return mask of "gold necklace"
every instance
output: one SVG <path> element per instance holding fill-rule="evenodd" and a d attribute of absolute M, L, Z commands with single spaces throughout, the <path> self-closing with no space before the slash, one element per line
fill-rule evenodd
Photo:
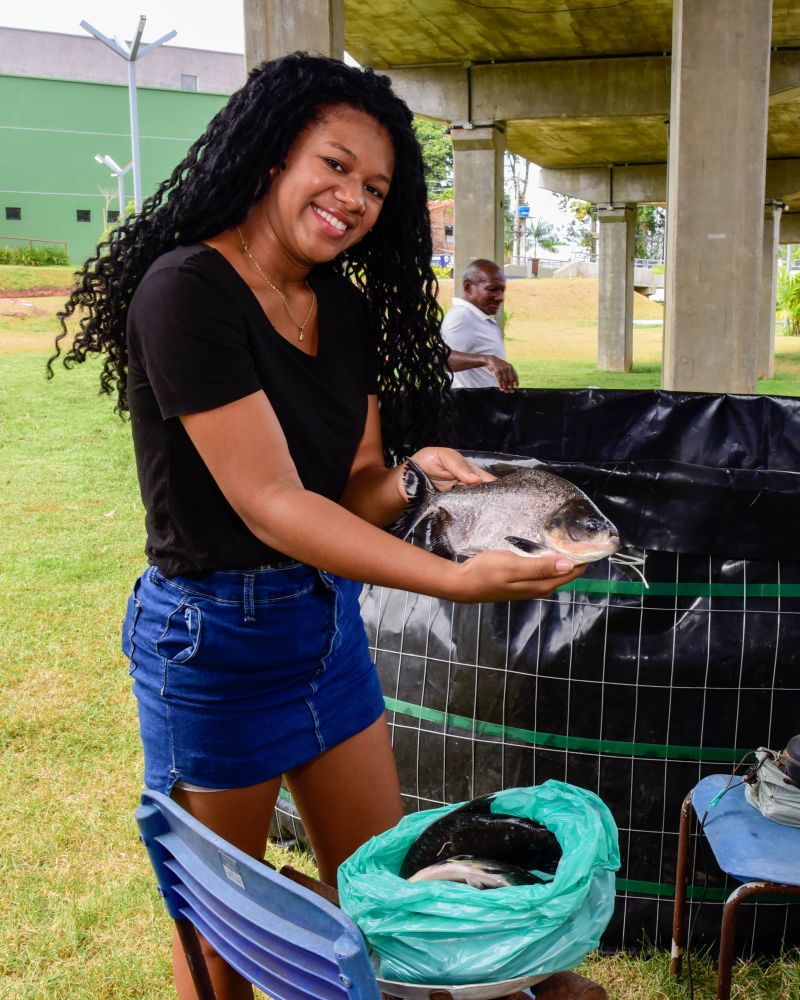
<path fill-rule="evenodd" d="M 304 339 L 304 330 L 309 320 L 316 301 L 316 295 L 306 279 L 305 283 L 306 287 L 311 294 L 311 299 L 308 311 L 303 322 L 299 323 L 292 312 L 284 295 L 275 283 L 266 275 L 253 255 L 244 239 L 241 229 L 238 225 L 237 230 L 239 235 L 242 249 L 262 278 L 277 294 L 280 298 L 286 311 L 292 322 L 298 328 L 298 339 L 301 343 Z"/>

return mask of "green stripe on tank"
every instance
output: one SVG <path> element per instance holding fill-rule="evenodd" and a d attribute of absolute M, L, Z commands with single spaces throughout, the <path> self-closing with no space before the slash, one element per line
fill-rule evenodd
<path fill-rule="evenodd" d="M 578 578 L 562 586 L 557 590 L 593 594 L 640 596 L 711 597 L 746 598 L 800 598 L 800 584 L 758 583 L 747 584 L 743 583 L 660 582 L 650 582 L 647 589 L 641 581 L 627 581 Z"/>
<path fill-rule="evenodd" d="M 753 748 L 742 749 L 718 747 L 704 747 L 607 740 L 554 734 L 482 721 L 417 705 L 385 696 L 384 701 L 387 709 L 416 719 L 487 736 L 492 736 L 540 747 L 550 747 L 569 750 L 671 760 L 684 760 L 735 764 Z"/>

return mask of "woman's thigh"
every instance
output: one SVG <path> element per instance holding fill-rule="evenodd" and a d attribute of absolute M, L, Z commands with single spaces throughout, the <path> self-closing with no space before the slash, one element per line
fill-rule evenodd
<path fill-rule="evenodd" d="M 366 840 L 396 824 L 403 815 L 398 777 L 385 716 L 383 716 L 362 731 L 287 774 L 287 783 L 312 845 L 322 881 L 335 886 L 338 865 Z"/>
<path fill-rule="evenodd" d="M 190 791 L 177 786 L 172 791 L 172 798 L 208 828 L 249 855 L 259 859 L 264 857 L 269 828 L 280 786 L 280 776 L 252 786 L 205 792 Z"/>

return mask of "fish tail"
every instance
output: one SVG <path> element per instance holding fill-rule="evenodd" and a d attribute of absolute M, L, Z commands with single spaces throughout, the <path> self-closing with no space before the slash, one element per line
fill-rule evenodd
<path fill-rule="evenodd" d="M 433 484 L 424 472 L 413 460 L 409 459 L 405 462 L 406 467 L 403 476 L 403 483 L 408 501 L 407 507 L 397 519 L 386 527 L 389 532 L 401 538 L 406 538 L 414 529 L 423 517 L 422 508 L 427 498 L 432 494 L 438 492 Z"/>

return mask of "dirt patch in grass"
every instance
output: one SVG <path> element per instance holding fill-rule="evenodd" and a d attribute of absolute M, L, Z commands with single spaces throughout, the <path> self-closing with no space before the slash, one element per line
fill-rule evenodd
<path fill-rule="evenodd" d="M 36 287 L 24 289 L 0 289 L 0 300 L 4 299 L 24 297 L 24 298 L 53 297 L 57 296 L 65 300 L 68 295 L 68 291 L 54 286 L 47 287 Z"/>

